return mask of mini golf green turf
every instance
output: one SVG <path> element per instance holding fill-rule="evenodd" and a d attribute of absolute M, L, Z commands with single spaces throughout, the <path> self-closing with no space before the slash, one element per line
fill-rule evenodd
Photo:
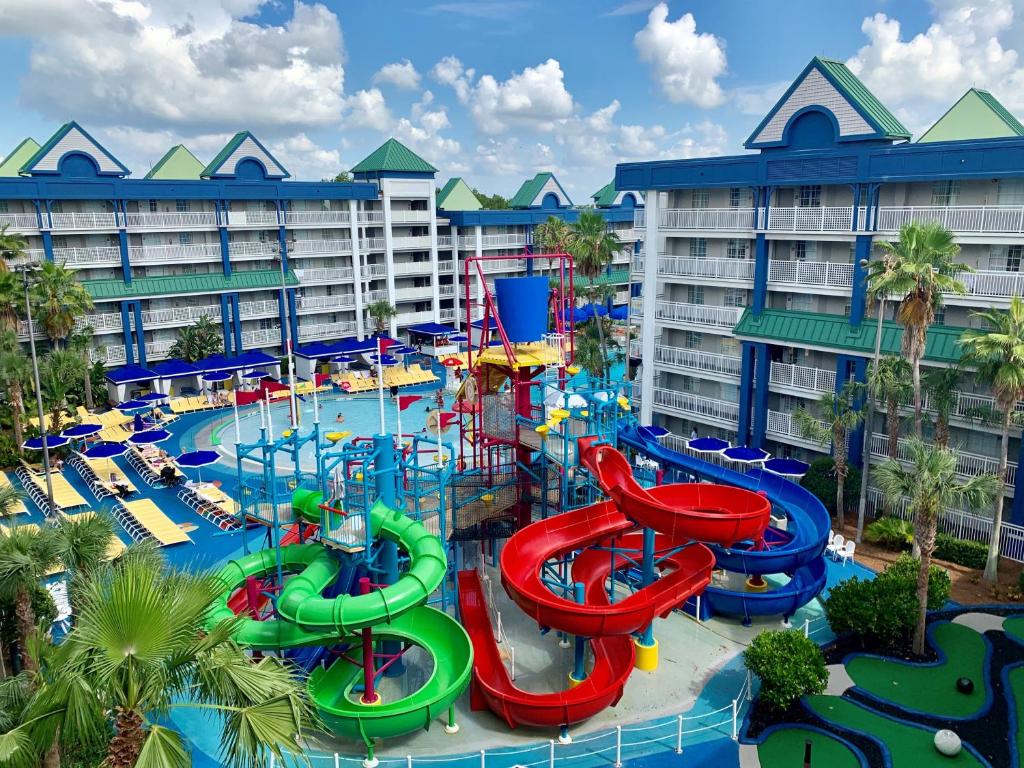
<path fill-rule="evenodd" d="M 1013 699 L 1012 705 L 1016 714 L 1016 721 L 1017 731 L 1015 735 L 1018 766 L 1024 765 L 1024 667 L 1016 667 L 1008 672 L 1008 680 Z"/>
<path fill-rule="evenodd" d="M 807 740 L 812 741 L 812 765 L 830 768 L 862 768 L 860 761 L 847 746 L 826 734 L 799 727 L 786 727 L 772 732 L 758 748 L 758 757 L 762 768 L 799 768 L 803 765 L 804 745 Z"/>
<path fill-rule="evenodd" d="M 934 731 L 915 727 L 884 717 L 841 697 L 820 695 L 808 697 L 807 702 L 812 711 L 830 722 L 876 739 L 889 751 L 893 768 L 984 768 L 983 764 L 968 751 L 962 750 L 955 758 L 942 755 L 934 748 Z"/>
<path fill-rule="evenodd" d="M 1019 642 L 1024 643 L 1024 616 L 1020 615 L 1006 618 L 1003 624 L 1004 632 Z"/>
<path fill-rule="evenodd" d="M 986 698 L 986 681 L 984 671 L 987 642 L 977 631 L 963 625 L 946 622 L 935 625 L 932 636 L 933 642 L 945 657 L 941 664 L 921 664 L 868 656 L 856 656 L 846 663 L 846 670 L 857 686 L 877 697 L 907 709 L 942 717 L 965 718 L 977 715 L 984 705 Z M 960 693 L 955 686 L 959 677 L 969 677 L 974 683 L 974 691 L 969 694 Z"/>

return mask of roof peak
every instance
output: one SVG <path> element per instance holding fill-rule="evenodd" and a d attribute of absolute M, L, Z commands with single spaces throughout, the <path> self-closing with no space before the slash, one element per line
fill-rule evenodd
<path fill-rule="evenodd" d="M 386 172 L 435 174 L 437 169 L 405 145 L 393 137 L 389 137 L 386 141 L 351 169 L 351 173 L 373 173 Z"/>

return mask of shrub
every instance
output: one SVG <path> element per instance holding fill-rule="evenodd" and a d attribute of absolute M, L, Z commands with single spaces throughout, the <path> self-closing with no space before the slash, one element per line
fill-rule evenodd
<path fill-rule="evenodd" d="M 903 554 L 882 572 L 876 579 L 889 580 L 898 580 L 900 584 L 916 593 L 916 589 L 919 566 L 919 561 L 908 554 Z M 948 572 L 940 566 L 932 565 L 929 573 L 928 610 L 937 610 L 943 607 L 948 600 L 951 592 L 951 579 Z"/>
<path fill-rule="evenodd" d="M 936 558 L 974 569 L 984 569 L 987 557 L 987 546 L 980 542 L 955 538 L 949 534 L 939 533 L 936 537 L 936 548 L 934 554 Z"/>
<path fill-rule="evenodd" d="M 801 485 L 818 497 L 832 516 L 836 515 L 836 495 L 837 487 L 833 459 L 829 457 L 819 457 L 811 462 L 808 472 L 801 481 Z M 860 470 L 853 466 L 849 466 L 845 485 L 844 498 L 847 515 L 852 511 L 856 510 L 859 498 L 860 476 Z"/>
<path fill-rule="evenodd" d="M 913 524 L 909 521 L 894 517 L 882 517 L 867 526 L 864 532 L 864 538 L 868 541 L 889 549 L 906 550 L 913 542 Z"/>
<path fill-rule="evenodd" d="M 797 630 L 783 631 L 766 631 L 756 637 L 744 653 L 746 667 L 761 680 L 759 699 L 772 710 L 784 711 L 802 696 L 823 693 L 829 677 L 823 655 L 819 647 Z"/>

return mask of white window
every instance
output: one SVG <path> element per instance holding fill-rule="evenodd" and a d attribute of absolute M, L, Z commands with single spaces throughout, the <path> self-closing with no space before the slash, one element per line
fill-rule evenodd
<path fill-rule="evenodd" d="M 688 376 L 681 376 L 681 391 L 692 393 L 697 391 L 697 384 L 695 378 Z"/>
<path fill-rule="evenodd" d="M 695 331 L 685 331 L 683 339 L 683 347 L 691 349 L 698 349 L 702 346 L 703 338 L 703 334 Z"/>
<path fill-rule="evenodd" d="M 935 309 L 934 316 L 934 321 L 933 321 L 935 325 L 945 325 L 946 308 L 945 306 L 941 306 Z"/>
<path fill-rule="evenodd" d="M 148 203 L 149 212 L 154 213 L 158 212 L 158 202 L 155 200 L 149 200 Z"/>
<path fill-rule="evenodd" d="M 721 337 L 719 344 L 720 353 L 724 355 L 736 357 L 740 355 L 740 344 L 737 339 L 725 337 Z"/>
<path fill-rule="evenodd" d="M 178 240 L 180 245 L 190 245 L 193 241 L 193 236 L 191 232 L 182 232 L 178 234 Z"/>
<path fill-rule="evenodd" d="M 821 185 L 803 185 L 799 187 L 796 203 L 798 207 L 821 207 Z"/>
<path fill-rule="evenodd" d="M 258 230 L 257 233 L 258 241 L 262 243 L 267 241 L 267 230 Z"/>
<path fill-rule="evenodd" d="M 730 207 L 735 208 L 741 207 L 742 199 L 742 189 L 737 187 L 729 189 L 729 203 Z"/>
<path fill-rule="evenodd" d="M 997 205 L 1024 205 L 1024 179 L 1003 179 L 998 182 L 997 201 Z"/>
<path fill-rule="evenodd" d="M 724 294 L 724 306 L 731 307 L 746 307 L 747 303 L 746 290 L 737 288 L 727 288 Z"/>
<path fill-rule="evenodd" d="M 695 285 L 687 285 L 687 302 L 691 304 L 704 304 L 704 290 L 703 286 Z"/>
<path fill-rule="evenodd" d="M 190 209 L 190 204 L 188 200 L 176 200 L 176 212 L 188 212 Z"/>
<path fill-rule="evenodd" d="M 790 297 L 790 304 L 789 308 L 795 311 L 812 311 L 812 296 L 807 294 L 792 294 Z"/>
<path fill-rule="evenodd" d="M 9 211 L 8 201 L 4 200 L 5 201 L 0 201 L 0 213 L 8 213 Z"/>
<path fill-rule="evenodd" d="M 931 205 L 936 206 L 951 206 L 956 205 L 959 193 L 959 182 L 954 180 L 934 182 L 932 186 L 932 194 Z"/>
<path fill-rule="evenodd" d="M 793 250 L 793 258 L 797 261 L 801 261 L 814 260 L 817 254 L 817 241 L 796 241 Z"/>
<path fill-rule="evenodd" d="M 1024 246 L 1020 245 L 991 245 L 988 261 L 988 268 L 992 270 L 1001 270 L 1019 272 L 1022 254 L 1024 250 Z"/>
<path fill-rule="evenodd" d="M 708 208 L 710 204 L 710 192 L 707 190 L 693 190 L 691 197 L 691 208 Z"/>
<path fill-rule="evenodd" d="M 731 403 L 737 403 L 739 394 L 737 385 L 725 382 L 720 382 L 720 397 L 723 401 Z"/>
<path fill-rule="evenodd" d="M 707 252 L 707 240 L 704 238 L 691 238 L 689 242 L 689 252 L 690 258 L 697 259 L 702 259 L 706 258 Z"/>
<path fill-rule="evenodd" d="M 741 239 L 728 239 L 726 252 L 727 258 L 734 259 L 747 259 L 748 244 L 747 240 Z"/>

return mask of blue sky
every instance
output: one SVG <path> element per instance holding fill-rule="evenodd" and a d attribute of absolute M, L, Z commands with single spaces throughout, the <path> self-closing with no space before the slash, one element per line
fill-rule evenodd
<path fill-rule="evenodd" d="M 320 178 L 352 165 L 390 136 L 395 136 L 439 167 L 439 182 L 457 173 L 482 190 L 511 195 L 523 179 L 540 170 L 554 170 L 578 203 L 611 178 L 616 161 L 742 152 L 742 142 L 783 89 L 815 54 L 845 60 L 914 133 L 920 133 L 971 85 L 989 88 L 1019 115 L 1024 111 L 1024 62 L 1014 46 L 1024 46 L 1024 0 L 857 0 L 841 2 L 653 2 L 641 0 L 519 0 L 298 3 L 268 0 L 0 0 L 0 60 L 10 84 L 0 96 L 0 152 L 29 135 L 41 141 L 63 120 L 76 118 L 141 176 L 169 145 L 181 141 L 207 161 L 234 131 L 249 128 L 300 178 Z"/>

